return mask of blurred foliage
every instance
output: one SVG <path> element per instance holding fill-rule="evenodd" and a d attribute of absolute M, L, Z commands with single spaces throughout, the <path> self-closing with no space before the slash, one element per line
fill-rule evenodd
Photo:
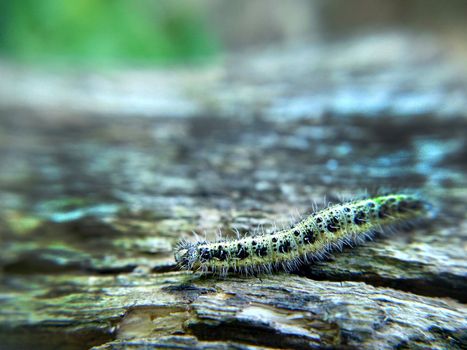
<path fill-rule="evenodd" d="M 40 63 L 53 62 L 96 64 L 135 63 L 152 64 L 192 63 L 213 57 L 218 51 L 218 42 L 213 32 L 209 31 L 207 19 L 201 8 L 193 2 L 162 0 L 155 1 L 145 0 L 132 1 L 126 0 L 78 0 L 70 1 L 56 0 L 16 0 L 0 2 L 0 52 L 15 60 Z"/>

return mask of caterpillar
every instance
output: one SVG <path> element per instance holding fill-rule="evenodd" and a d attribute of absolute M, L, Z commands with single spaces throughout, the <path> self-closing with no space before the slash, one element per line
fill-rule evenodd
<path fill-rule="evenodd" d="M 175 248 L 174 256 L 179 269 L 214 273 L 224 275 L 231 273 L 247 274 L 268 273 L 281 269 L 287 271 L 295 270 L 301 264 L 323 258 L 327 253 L 335 248 L 341 249 L 344 244 L 351 245 L 362 242 L 377 232 L 411 220 L 425 217 L 430 211 L 430 205 L 417 195 L 409 194 L 388 194 L 330 206 L 309 216 L 290 228 L 271 233 L 245 237 L 233 240 L 220 240 L 215 242 L 201 241 L 196 242 L 180 241 Z"/>

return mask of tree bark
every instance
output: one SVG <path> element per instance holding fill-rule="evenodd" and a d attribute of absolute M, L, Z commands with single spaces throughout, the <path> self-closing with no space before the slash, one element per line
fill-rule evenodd
<path fill-rule="evenodd" d="M 376 40 L 364 37 L 347 44 L 326 44 L 317 51 L 306 47 L 229 57 L 224 65 L 189 70 L 60 74 L 16 67 L 4 62 L 0 65 L 0 236 L 2 242 L 0 300 L 0 336 L 3 349 L 133 349 L 160 348 L 204 349 L 257 348 L 345 348 L 368 349 L 401 348 L 462 348 L 467 346 L 466 286 L 466 151 L 465 132 L 467 125 L 466 79 L 452 62 L 444 57 L 441 44 L 410 36 L 380 35 Z M 437 210 L 437 217 L 335 254 L 330 258 L 294 271 L 250 278 L 201 276 L 176 270 L 172 250 L 178 239 L 192 237 L 193 230 L 213 240 L 219 228 L 226 237 L 262 226 L 269 230 L 310 213 L 314 204 L 334 202 L 380 188 L 415 189 L 428 198 Z"/>

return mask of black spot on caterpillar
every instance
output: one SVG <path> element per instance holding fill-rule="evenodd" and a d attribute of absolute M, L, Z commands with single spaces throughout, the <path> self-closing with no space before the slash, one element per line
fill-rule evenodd
<path fill-rule="evenodd" d="M 377 231 L 382 231 L 384 227 L 392 226 L 426 216 L 430 211 L 430 205 L 417 195 L 403 194 L 389 194 L 331 206 L 315 213 L 288 229 L 272 233 L 246 237 L 234 240 L 225 240 L 214 242 L 201 241 L 197 242 L 180 241 L 174 252 L 176 262 L 181 269 L 217 273 L 224 276 L 229 272 L 244 274 L 261 273 L 281 269 L 288 271 L 295 269 L 301 264 L 324 257 L 332 248 L 341 248 L 345 244 L 352 245 L 363 241 Z"/>

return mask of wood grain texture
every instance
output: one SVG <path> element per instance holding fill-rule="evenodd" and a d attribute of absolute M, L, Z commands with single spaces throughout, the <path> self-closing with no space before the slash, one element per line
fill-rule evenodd
<path fill-rule="evenodd" d="M 193 71 L 151 72 L 123 72 L 68 74 L 19 70 L 3 62 L 0 66 L 0 219 L 0 336 L 4 348 L 129 349 L 166 348 L 199 349 L 320 348 L 385 349 L 462 348 L 467 345 L 466 279 L 466 167 L 467 81 L 452 62 L 442 56 L 443 46 L 411 36 L 382 35 L 376 40 L 364 37 L 350 43 L 325 45 L 319 50 L 298 48 L 230 57 L 224 65 Z M 270 229 L 310 212 L 314 202 L 332 201 L 382 187 L 419 189 L 433 200 L 439 211 L 436 219 L 343 251 L 324 261 L 300 269 L 293 273 L 249 278 L 204 278 L 175 270 L 172 248 L 181 237 L 190 237 L 193 230 L 206 233 L 213 240 L 218 229 L 231 236 L 236 228 L 244 233 L 260 226 Z"/>

